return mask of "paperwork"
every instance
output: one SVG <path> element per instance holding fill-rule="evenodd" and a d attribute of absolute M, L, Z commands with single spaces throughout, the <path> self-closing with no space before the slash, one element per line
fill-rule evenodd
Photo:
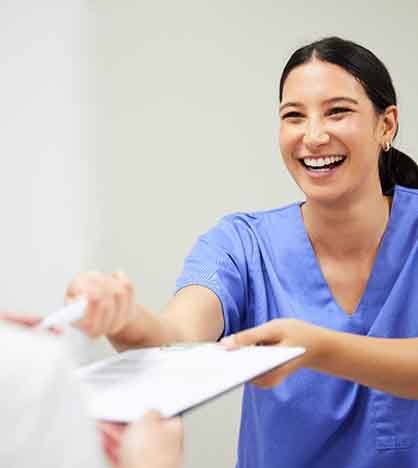
<path fill-rule="evenodd" d="M 273 346 L 253 346 L 227 352 L 222 345 L 215 343 L 199 343 L 128 351 L 111 358 L 80 368 L 77 373 L 86 394 L 89 411 L 94 418 L 111 421 L 128 422 L 139 419 L 147 410 L 156 409 L 165 417 L 174 416 L 232 389 L 251 379 L 302 355 L 305 349 Z"/>

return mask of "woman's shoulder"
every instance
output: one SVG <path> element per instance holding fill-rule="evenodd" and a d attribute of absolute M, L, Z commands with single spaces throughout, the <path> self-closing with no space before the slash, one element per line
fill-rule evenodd
<path fill-rule="evenodd" d="M 225 246 L 228 250 L 240 248 L 240 245 L 245 250 L 250 249 L 261 244 L 268 244 L 273 241 L 281 243 L 288 243 L 300 229 L 300 203 L 294 203 L 278 208 L 248 212 L 237 212 L 225 215 L 208 231 L 202 237 L 206 243 L 215 243 Z"/>
<path fill-rule="evenodd" d="M 270 226 L 288 222 L 296 219 L 300 209 L 300 201 L 281 207 L 263 210 L 231 213 L 224 216 L 220 219 L 219 224 L 223 224 L 240 229 L 240 228 L 251 227 L 255 228 L 263 226 Z"/>
<path fill-rule="evenodd" d="M 400 193 L 407 194 L 413 197 L 418 197 L 418 189 L 416 188 L 411 188 L 399 185 L 396 185 L 394 191 L 395 189 L 395 193 Z"/>
<path fill-rule="evenodd" d="M 418 209 L 418 189 L 405 187 L 405 186 L 396 185 L 394 189 L 394 200 L 397 204 L 402 206 L 402 207 L 407 209 L 407 211 L 414 210 Z M 418 217 L 418 210 L 417 215 Z"/>

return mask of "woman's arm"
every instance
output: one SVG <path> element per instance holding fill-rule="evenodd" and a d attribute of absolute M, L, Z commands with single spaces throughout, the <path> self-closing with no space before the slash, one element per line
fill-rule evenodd
<path fill-rule="evenodd" d="M 174 342 L 193 341 L 213 341 L 218 339 L 223 332 L 224 324 L 221 303 L 217 296 L 209 289 L 199 286 L 188 286 L 177 293 L 160 314 L 155 314 L 143 306 L 136 303 L 133 286 L 129 279 L 122 273 L 116 273 L 109 275 L 97 272 L 79 274 L 71 283 L 67 290 L 66 301 L 71 301 L 80 296 L 85 297 L 88 301 L 88 306 L 82 319 L 75 324 L 78 328 L 91 337 L 106 336 L 118 351 L 134 347 L 157 346 Z"/>
<path fill-rule="evenodd" d="M 224 339 L 226 346 L 232 348 L 239 346 L 257 344 L 273 344 L 291 346 L 302 346 L 306 348 L 306 353 L 299 358 L 257 379 L 255 383 L 263 387 L 269 387 L 277 384 L 291 373 L 302 367 L 307 368 L 349 380 L 405 398 L 418 399 L 418 338 L 391 339 L 368 337 L 335 331 L 309 324 L 299 320 L 291 319 L 279 319 L 267 323 L 259 327 L 253 328 Z"/>
<path fill-rule="evenodd" d="M 156 346 L 178 342 L 215 341 L 223 334 L 224 323 L 221 305 L 217 296 L 209 289 L 198 286 L 189 286 L 178 292 L 170 301 L 160 314 L 153 313 L 141 305 L 136 304 L 137 316 L 136 320 L 127 323 L 125 327 L 117 334 L 107 336 L 114 347 L 119 351 L 133 347 L 140 347 Z"/>

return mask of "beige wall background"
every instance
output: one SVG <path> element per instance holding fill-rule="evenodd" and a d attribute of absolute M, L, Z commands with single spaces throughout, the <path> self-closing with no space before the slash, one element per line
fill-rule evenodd
<path fill-rule="evenodd" d="M 277 87 L 281 69 L 292 51 L 310 41 L 326 35 L 338 35 L 365 44 L 384 61 L 392 74 L 399 96 L 401 127 L 397 145 L 416 157 L 418 153 L 416 123 L 418 66 L 415 57 L 418 44 L 418 3 L 414 0 L 394 4 L 390 1 L 366 2 L 297 1 L 293 2 L 230 0 L 129 1 L 117 2 L 103 0 L 89 3 L 97 22 L 96 41 L 91 63 L 97 75 L 94 90 L 97 103 L 97 178 L 105 188 L 102 199 L 104 230 L 91 255 L 91 265 L 105 270 L 124 269 L 135 282 L 138 300 L 159 312 L 171 295 L 184 258 L 197 236 L 215 223 L 225 212 L 266 209 L 300 199 L 301 195 L 285 171 L 277 150 Z M 240 390 L 196 410 L 186 417 L 186 467 L 234 467 L 240 408 Z"/>

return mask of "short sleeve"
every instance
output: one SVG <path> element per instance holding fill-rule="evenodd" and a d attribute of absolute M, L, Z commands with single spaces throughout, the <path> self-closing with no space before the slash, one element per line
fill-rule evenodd
<path fill-rule="evenodd" d="M 205 287 L 213 291 L 220 300 L 223 312 L 225 326 L 223 336 L 229 335 L 238 331 L 242 328 L 245 320 L 247 289 L 247 264 L 243 239 L 238 226 L 232 215 L 222 219 L 219 224 L 200 237 L 185 260 L 183 270 L 176 283 L 176 292 L 185 287 L 192 285 L 197 285 Z"/>

